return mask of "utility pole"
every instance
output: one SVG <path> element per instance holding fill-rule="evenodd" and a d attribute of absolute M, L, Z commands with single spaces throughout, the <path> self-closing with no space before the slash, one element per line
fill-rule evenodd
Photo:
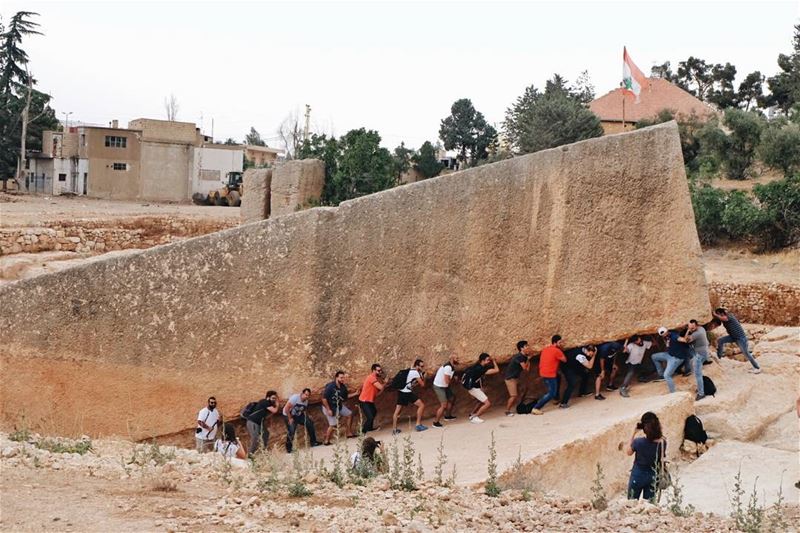
<path fill-rule="evenodd" d="M 304 141 L 307 141 L 309 137 L 309 133 L 310 115 L 311 109 L 310 105 L 306 104 L 305 106 L 306 110 L 305 115 L 305 120 L 304 133 L 303 135 Z"/>

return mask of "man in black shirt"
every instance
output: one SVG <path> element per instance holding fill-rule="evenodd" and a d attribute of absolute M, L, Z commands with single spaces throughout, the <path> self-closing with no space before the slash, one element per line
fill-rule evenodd
<path fill-rule="evenodd" d="M 266 393 L 265 398 L 260 400 L 250 412 L 246 419 L 246 425 L 250 438 L 249 456 L 252 456 L 258 449 L 260 444 L 259 440 L 263 440 L 264 450 L 268 449 L 269 432 L 267 426 L 267 417 L 273 415 L 278 412 L 278 397 L 276 391 L 271 390 Z"/>
<path fill-rule="evenodd" d="M 328 422 L 329 427 L 326 432 L 324 443 L 326 445 L 331 445 L 330 440 L 334 433 L 340 425 L 340 418 L 344 420 L 344 425 L 347 431 L 348 438 L 355 437 L 352 428 L 352 412 L 345 404 L 348 398 L 349 393 L 346 383 L 347 375 L 342 369 L 336 372 L 334 380 L 326 385 L 323 392 L 322 401 L 322 410 Z"/>
<path fill-rule="evenodd" d="M 529 359 L 530 353 L 528 342 L 524 340 L 517 341 L 517 352 L 512 358 L 505 370 L 504 377 L 505 383 L 509 394 L 509 398 L 507 402 L 505 416 L 514 416 L 514 408 L 519 397 L 519 380 L 523 371 L 528 372 L 530 368 L 530 363 Z"/>
<path fill-rule="evenodd" d="M 567 383 L 559 407 L 564 408 L 568 408 L 570 399 L 576 383 L 580 380 L 581 384 L 580 389 L 581 393 L 585 392 L 588 386 L 588 382 L 594 366 L 597 353 L 597 348 L 592 345 L 571 349 L 565 352 L 567 360 L 567 364 L 561 365 L 560 369 L 564 375 Z M 601 382 L 600 376 L 596 377 L 595 387 L 596 393 L 599 393 Z"/>
<path fill-rule="evenodd" d="M 482 380 L 485 375 L 497 374 L 500 370 L 495 360 L 488 353 L 482 353 L 476 363 L 468 368 L 464 373 L 462 383 L 465 388 L 472 397 L 478 402 L 469 417 L 470 422 L 474 424 L 479 424 L 485 422 L 479 416 L 491 407 L 491 403 L 482 388 Z"/>

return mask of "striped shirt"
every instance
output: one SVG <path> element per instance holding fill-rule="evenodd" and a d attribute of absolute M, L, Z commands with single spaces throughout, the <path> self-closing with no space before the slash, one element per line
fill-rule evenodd
<path fill-rule="evenodd" d="M 747 339 L 746 334 L 743 328 L 737 318 L 733 314 L 729 313 L 727 315 L 728 321 L 723 321 L 723 325 L 728 334 L 735 339 Z"/>

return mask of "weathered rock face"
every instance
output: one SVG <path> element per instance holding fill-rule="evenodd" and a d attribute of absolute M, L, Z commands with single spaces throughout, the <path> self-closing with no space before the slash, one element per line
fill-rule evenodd
<path fill-rule="evenodd" d="M 144 437 L 191 427 L 195 411 L 214 393 L 229 411 L 275 387 L 283 397 L 305 386 L 319 387 L 340 367 L 360 378 L 374 361 L 381 361 L 391 374 L 420 356 L 434 362 L 455 351 L 467 362 L 483 351 L 507 357 L 520 337 L 540 348 L 556 332 L 571 345 L 610 339 L 709 316 L 709 301 L 675 123 L 586 141 L 401 187 L 344 203 L 339 208 L 317 208 L 1 287 L 0 329 L 6 333 L 0 351 L 5 370 L 16 378 L 3 389 L 2 414 L 6 423 L 23 413 L 32 418 L 50 416 L 53 405 L 81 420 L 83 431 Z M 280 173 L 273 171 L 273 188 Z"/>
<path fill-rule="evenodd" d="M 244 193 L 240 210 L 240 215 L 243 223 L 248 223 L 263 220 L 268 218 L 270 214 L 270 196 L 272 176 L 272 168 L 268 169 L 249 169 L 244 172 L 243 179 L 243 185 Z"/>
<path fill-rule="evenodd" d="M 271 186 L 271 201 L 270 216 L 274 217 L 292 213 L 319 202 L 324 186 L 325 170 L 323 161 L 313 159 L 289 161 L 279 164 L 274 168 Z"/>

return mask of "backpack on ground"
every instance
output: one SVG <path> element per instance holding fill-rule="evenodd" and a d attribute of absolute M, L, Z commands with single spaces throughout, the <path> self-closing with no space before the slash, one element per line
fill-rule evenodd
<path fill-rule="evenodd" d="M 395 375 L 391 381 L 390 386 L 398 391 L 403 389 L 407 387 L 408 383 L 408 376 L 411 369 L 409 368 L 400 371 Z"/>
<path fill-rule="evenodd" d="M 538 400 L 535 397 L 533 400 L 526 402 L 524 398 L 517 406 L 516 409 L 517 414 L 530 414 L 534 408 Z"/>
<path fill-rule="evenodd" d="M 703 376 L 703 386 L 705 395 L 715 396 L 717 389 L 712 379 L 707 376 Z"/>
<path fill-rule="evenodd" d="M 253 414 L 254 410 L 258 403 L 254 401 L 255 402 L 250 402 L 241 409 L 240 415 L 243 419 L 247 419 Z"/>
<path fill-rule="evenodd" d="M 695 415 L 691 415 L 686 418 L 684 428 L 684 439 L 691 441 L 697 444 L 705 444 L 709 437 L 703 427 L 702 421 Z"/>

